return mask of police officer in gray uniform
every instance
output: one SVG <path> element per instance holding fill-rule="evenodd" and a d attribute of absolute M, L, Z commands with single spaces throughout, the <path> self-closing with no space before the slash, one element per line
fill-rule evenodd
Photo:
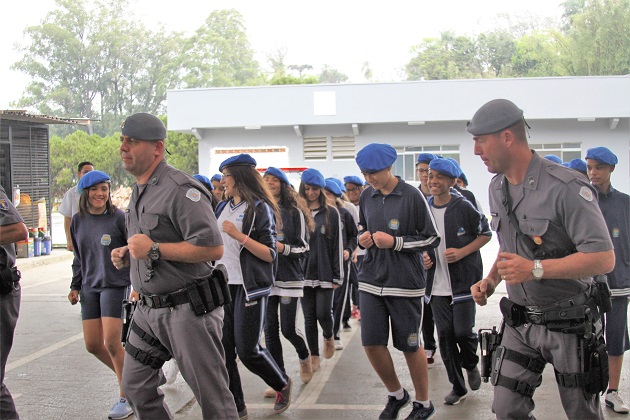
<path fill-rule="evenodd" d="M 223 244 L 207 191 L 193 178 L 167 164 L 164 159 L 166 128 L 157 117 L 144 113 L 137 113 L 127 118 L 121 127 L 121 141 L 120 152 L 124 168 L 136 178 L 130 202 L 126 211 L 126 223 L 128 231 L 128 246 L 112 250 L 112 261 L 118 268 L 130 263 L 132 287 L 140 296 L 134 313 L 125 347 L 126 352 L 123 373 L 123 389 L 139 419 L 155 419 L 172 418 L 159 386 L 166 382 L 160 368 L 166 359 L 175 358 L 183 376 L 191 388 L 205 418 L 237 418 L 237 410 L 230 392 L 224 352 L 221 342 L 224 311 L 222 305 L 227 302 L 225 279 L 218 275 L 209 262 L 220 259 L 223 254 Z"/>
<path fill-rule="evenodd" d="M 19 282 L 19 272 L 15 266 L 15 260 L 16 256 L 14 243 L 28 238 L 28 232 L 22 218 L 6 194 L 4 189 L 0 185 L 0 363 L 0 382 L 1 386 L 0 393 L 0 419 L 14 419 L 19 418 L 11 395 L 4 382 L 6 364 L 13 341 L 15 327 L 18 319 L 21 299 L 21 290 Z"/>
<path fill-rule="evenodd" d="M 509 298 L 502 298 L 500 305 L 504 318 L 504 330 L 501 344 L 494 353 L 491 378 L 494 388 L 493 410 L 498 418 L 533 418 L 534 402 L 532 397 L 536 387 L 540 385 L 542 371 L 546 363 L 551 363 L 555 370 L 562 404 L 568 418 L 603 418 L 598 392 L 602 391 L 607 361 L 600 320 L 603 309 L 599 302 L 601 298 L 592 280 L 592 276 L 611 271 L 615 265 L 612 244 L 593 189 L 580 174 L 544 159 L 529 148 L 522 110 L 509 100 L 497 99 L 483 105 L 468 124 L 467 131 L 473 135 L 475 154 L 480 157 L 491 173 L 496 173 L 489 187 L 492 228 L 497 232 L 501 248 L 488 276 L 471 287 L 474 300 L 484 306 L 500 281 L 506 281 Z"/>

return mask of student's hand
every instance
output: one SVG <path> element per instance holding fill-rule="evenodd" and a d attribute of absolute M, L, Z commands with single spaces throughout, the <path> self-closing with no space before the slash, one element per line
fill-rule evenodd
<path fill-rule="evenodd" d="M 427 252 L 425 252 L 427 251 L 423 252 L 423 262 L 425 270 L 428 270 L 432 268 L 433 264 L 433 262 Z"/>
<path fill-rule="evenodd" d="M 373 232 L 372 236 L 374 243 L 378 248 L 382 249 L 386 249 L 393 248 L 394 244 L 394 237 L 384 232 L 378 231 L 374 233 Z"/>
<path fill-rule="evenodd" d="M 494 293 L 495 289 L 495 284 L 493 280 L 489 278 L 484 278 L 476 283 L 470 288 L 472 296 L 474 300 L 478 305 L 483 306 L 487 304 L 487 299 Z"/>
<path fill-rule="evenodd" d="M 67 250 L 71 252 L 75 251 L 74 250 L 72 242 L 67 242 L 66 247 Z"/>
<path fill-rule="evenodd" d="M 128 246 L 123 246 L 125 247 L 120 247 L 112 250 L 111 257 L 112 262 L 115 267 L 119 270 L 125 267 L 129 266 L 130 262 L 129 261 L 129 257 Z"/>
<path fill-rule="evenodd" d="M 139 299 L 139 293 L 137 291 L 133 290 L 131 292 L 128 300 L 131 301 L 138 301 Z"/>
<path fill-rule="evenodd" d="M 277 250 L 279 253 L 283 253 L 285 246 L 282 242 L 276 242 Z"/>
<path fill-rule="evenodd" d="M 74 305 L 78 303 L 79 301 L 79 292 L 76 290 L 71 290 L 69 294 L 68 295 L 68 300 L 70 301 L 71 305 Z"/>
<path fill-rule="evenodd" d="M 349 251 L 345 250 L 343 252 L 343 257 L 344 261 L 346 261 L 350 258 L 350 254 Z"/>
<path fill-rule="evenodd" d="M 371 248 L 374 244 L 371 232 L 367 231 L 364 232 L 364 233 L 360 235 L 358 239 L 359 243 L 363 248 L 367 249 Z"/>
<path fill-rule="evenodd" d="M 222 231 L 228 234 L 231 238 L 235 239 L 240 242 L 241 242 L 240 237 L 244 235 L 236 228 L 236 226 L 231 222 L 226 220 L 222 224 Z"/>
<path fill-rule="evenodd" d="M 154 241 L 145 234 L 135 234 L 129 238 L 127 242 L 128 249 L 131 256 L 132 257 L 137 260 L 143 260 L 148 258 L 148 253 Z"/>
<path fill-rule="evenodd" d="M 465 256 L 461 249 L 457 248 L 447 248 L 444 253 L 445 258 L 447 263 L 453 263 L 458 261 L 465 257 Z"/>

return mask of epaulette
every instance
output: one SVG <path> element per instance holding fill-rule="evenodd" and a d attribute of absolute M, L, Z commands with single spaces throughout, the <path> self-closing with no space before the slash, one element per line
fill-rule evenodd
<path fill-rule="evenodd" d="M 195 184 L 191 181 L 191 178 L 181 171 L 176 170 L 169 173 L 170 177 L 178 186 L 187 185 L 191 185 Z"/>
<path fill-rule="evenodd" d="M 583 176 L 577 172 L 577 171 L 563 167 L 563 166 L 555 164 L 546 165 L 546 172 L 550 175 L 562 181 L 566 184 L 568 184 L 579 179 Z"/>

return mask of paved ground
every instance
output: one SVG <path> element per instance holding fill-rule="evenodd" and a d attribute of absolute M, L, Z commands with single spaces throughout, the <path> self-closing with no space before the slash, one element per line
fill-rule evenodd
<path fill-rule="evenodd" d="M 7 368 L 6 383 L 14 395 L 22 419 L 104 419 L 117 396 L 117 386 L 114 374 L 87 352 L 84 347 L 79 307 L 70 305 L 67 300 L 71 273 L 71 254 L 64 250 L 57 249 L 49 256 L 17 260 L 23 275 L 23 292 L 22 307 L 14 345 Z M 241 372 L 250 418 L 332 419 L 341 418 L 377 418 L 386 400 L 384 389 L 368 362 L 360 343 L 360 322 L 351 320 L 352 330 L 341 334 L 346 349 L 336 352 L 332 359 L 323 361 L 321 369 L 307 386 L 300 383 L 297 357 L 290 344 L 285 341 L 285 362 L 288 372 L 295 381 L 292 406 L 282 415 L 272 415 L 273 400 L 261 397 L 267 386 L 260 379 L 241 367 Z M 439 418 L 452 419 L 491 419 L 492 386 L 484 383 L 479 391 L 469 393 L 468 398 L 457 406 L 445 406 L 442 401 L 450 388 L 439 354 L 434 368 L 429 371 L 430 396 L 437 408 Z M 173 385 L 163 387 L 168 403 L 177 419 L 201 419 L 201 413 L 181 375 Z M 548 367 L 544 374 L 543 384 L 536 392 L 537 407 L 535 413 L 538 419 L 552 419 L 565 418 L 560 404 L 552 369 Z M 485 307 L 478 309 L 477 328 L 485 328 L 497 324 L 500 317 L 497 304 L 503 292 L 498 292 Z M 412 385 L 401 353 L 391 350 L 404 387 L 411 390 Z M 626 360 L 620 392 L 626 400 L 630 400 L 630 363 Z M 484 251 L 484 260 L 488 268 L 496 254 L 496 244 L 493 240 Z M 605 409 L 606 418 L 624 417 Z M 406 416 L 411 408 L 407 408 L 402 414 Z"/>

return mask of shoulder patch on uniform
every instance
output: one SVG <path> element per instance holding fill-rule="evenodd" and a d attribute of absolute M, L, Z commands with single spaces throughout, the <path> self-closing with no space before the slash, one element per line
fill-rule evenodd
<path fill-rule="evenodd" d="M 547 165 L 546 168 L 547 173 L 556 178 L 562 181 L 566 184 L 576 180 L 579 180 L 582 175 L 576 171 L 571 169 L 566 168 L 560 165 Z"/>
<path fill-rule="evenodd" d="M 9 210 L 8 200 L 6 199 L 0 199 L 0 210 L 6 211 Z"/>
<path fill-rule="evenodd" d="M 200 191 L 194 188 L 189 188 L 186 194 L 186 197 L 192 201 L 194 202 L 198 202 L 200 200 L 201 196 L 201 195 Z"/>
<path fill-rule="evenodd" d="M 588 186 L 584 186 L 580 188 L 579 195 L 587 201 L 593 201 L 593 193 Z"/>

